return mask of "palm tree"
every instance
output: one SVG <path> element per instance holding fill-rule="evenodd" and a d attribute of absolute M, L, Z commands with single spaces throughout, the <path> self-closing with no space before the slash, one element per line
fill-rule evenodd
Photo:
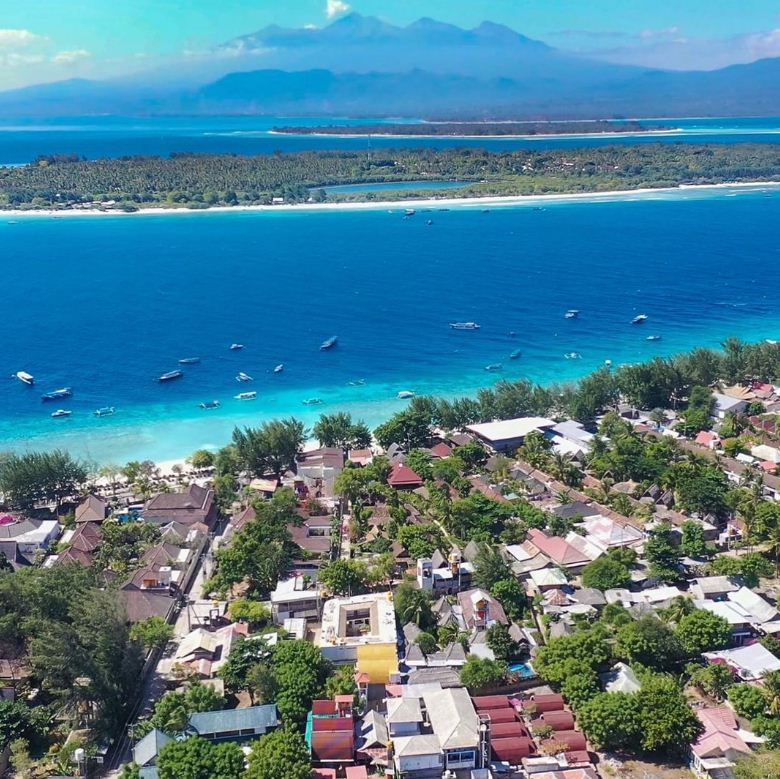
<path fill-rule="evenodd" d="M 768 701 L 768 708 L 771 715 L 776 716 L 780 715 L 780 672 L 774 671 L 769 673 L 764 677 L 763 682 L 764 691 Z"/>
<path fill-rule="evenodd" d="M 684 596 L 677 596 L 670 602 L 669 606 L 660 611 L 662 618 L 666 621 L 677 625 L 683 617 L 693 612 L 696 608 L 691 599 Z"/>
<path fill-rule="evenodd" d="M 453 643 L 462 642 L 468 639 L 468 634 L 460 629 L 457 623 L 450 622 L 438 628 L 438 641 L 439 645 L 442 649 Z"/>

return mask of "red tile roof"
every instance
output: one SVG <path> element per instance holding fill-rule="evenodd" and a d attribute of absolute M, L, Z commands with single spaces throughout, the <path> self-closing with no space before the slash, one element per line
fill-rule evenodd
<path fill-rule="evenodd" d="M 453 451 L 451 447 L 444 443 L 438 443 L 430 449 L 431 454 L 435 457 L 443 459 L 448 457 L 452 455 Z"/>
<path fill-rule="evenodd" d="M 550 726 L 556 731 L 563 730 L 570 730 L 574 728 L 574 717 L 569 711 L 549 711 L 542 713 L 540 717 L 532 721 L 531 725 L 537 727 Z"/>
<path fill-rule="evenodd" d="M 408 466 L 403 463 L 395 463 L 392 467 L 387 480 L 389 485 L 395 487 L 413 487 L 421 486 L 423 482 L 422 478 Z"/>
<path fill-rule="evenodd" d="M 564 566 L 574 566 L 591 562 L 591 560 L 564 539 L 558 536 L 549 536 L 539 529 L 530 529 L 527 534 L 530 541 L 557 564 Z"/>
<path fill-rule="evenodd" d="M 491 747 L 494 760 L 503 761 L 507 762 L 513 765 L 518 765 L 522 759 L 531 755 L 534 751 L 534 742 L 528 737 L 511 737 L 507 738 L 491 738 Z"/>
<path fill-rule="evenodd" d="M 564 700 L 562 696 L 558 694 L 540 694 L 538 695 L 531 695 L 529 699 L 525 702 L 525 705 L 531 704 L 535 707 L 537 712 L 544 713 L 555 711 L 564 711 Z"/>
<path fill-rule="evenodd" d="M 507 695 L 492 695 L 490 696 L 477 696 L 472 698 L 472 702 L 477 710 L 489 710 L 505 708 L 511 708 Z"/>

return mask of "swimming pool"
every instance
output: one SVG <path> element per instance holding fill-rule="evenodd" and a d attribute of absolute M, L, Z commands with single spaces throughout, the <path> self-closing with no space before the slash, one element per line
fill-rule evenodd
<path fill-rule="evenodd" d="M 536 676 L 536 674 L 530 663 L 512 663 L 508 665 L 508 671 L 512 673 L 517 674 L 524 679 L 532 678 Z"/>

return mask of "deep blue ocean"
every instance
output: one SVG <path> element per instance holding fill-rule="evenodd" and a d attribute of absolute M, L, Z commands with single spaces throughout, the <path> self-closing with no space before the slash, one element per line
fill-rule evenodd
<path fill-rule="evenodd" d="M 62 446 L 99 462 L 182 457 L 200 446 L 217 446 L 228 440 L 232 427 L 290 413 L 311 423 L 320 412 L 349 409 L 373 425 L 404 404 L 397 392 L 456 394 L 522 375 L 542 382 L 572 378 L 612 360 L 615 365 L 703 345 L 715 346 L 731 334 L 748 339 L 780 338 L 780 311 L 776 275 L 779 260 L 780 188 L 760 187 L 755 190 L 723 189 L 641 195 L 504 207 L 452 207 L 404 219 L 401 208 L 335 212 L 251 212 L 79 217 L 0 217 L 3 335 L 0 348 L 0 414 L 0 449 Z M 191 355 L 202 358 L 201 365 L 183 366 L 185 378 L 162 386 L 153 379 Z M 41 392 L 72 386 L 73 399 L 44 405 Z M 455 332 L 447 326 L 451 320 L 475 320 L 483 326 L 476 332 Z M 9 377 L 20 369 L 37 377 L 33 389 Z M 118 409 L 113 417 L 95 418 L 92 411 L 108 404 Z M 319 344 L 333 334 L 340 338 L 336 349 L 322 353 Z M 72 418 L 52 419 L 49 413 L 59 406 L 73 410 Z M 232 396 L 251 389 L 258 399 L 241 403 Z M 203 412 L 200 402 L 221 400 L 220 409 Z M 643 326 L 629 324 L 638 312 L 650 316 Z M 568 308 L 581 309 L 579 320 L 562 318 Z M 234 378 L 242 370 L 255 380 L 241 385 Z M 321 407 L 303 405 L 310 398 L 322 399 Z M 503 365 L 498 373 L 484 371 L 494 362 Z M 229 351 L 233 342 L 246 344 L 243 351 Z"/>

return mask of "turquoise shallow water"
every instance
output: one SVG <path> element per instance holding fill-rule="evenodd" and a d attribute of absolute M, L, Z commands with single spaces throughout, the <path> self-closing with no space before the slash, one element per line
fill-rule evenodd
<path fill-rule="evenodd" d="M 348 409 L 374 424 L 405 403 L 395 397 L 400 390 L 453 395 L 488 385 L 500 377 L 551 381 L 577 377 L 611 359 L 616 364 L 704 345 L 714 346 L 731 334 L 748 339 L 780 338 L 780 315 L 775 274 L 780 252 L 776 239 L 780 191 L 771 187 L 655 193 L 593 200 L 529 203 L 514 207 L 452 207 L 403 219 L 401 208 L 338 212 L 192 213 L 177 215 L 0 219 L 0 262 L 3 274 L 3 336 L 0 346 L 0 376 L 24 369 L 37 377 L 34 389 L 9 378 L 0 382 L 0 449 L 62 446 L 100 462 L 181 457 L 199 446 L 224 444 L 233 426 L 291 413 L 311 424 L 320 412 Z M 163 386 L 152 380 L 188 355 L 202 357 L 201 365 L 183 367 L 185 378 Z M 41 403 L 40 393 L 63 386 L 74 387 L 73 399 L 50 405 Z M 455 332 L 447 326 L 452 320 L 476 320 L 483 326 L 478 332 Z M 107 404 L 118 408 L 115 416 L 97 420 L 91 411 Z M 51 419 L 49 413 L 58 405 L 74 410 L 71 419 Z M 340 336 L 337 348 L 321 353 L 318 345 L 331 334 Z M 241 403 L 232 397 L 247 388 L 258 391 L 257 400 Z M 250 386 L 234 381 L 238 370 L 255 376 Z M 219 410 L 201 411 L 200 402 L 220 399 Z M 628 324 L 641 311 L 651 317 L 644 326 Z M 579 320 L 563 320 L 568 308 L 581 309 Z M 483 369 L 492 362 L 504 365 L 499 375 Z M 304 406 L 303 399 L 321 398 L 320 407 Z M 227 349 L 235 341 L 247 345 L 240 353 Z M 582 359 L 564 359 L 568 352 L 580 352 Z M 522 358 L 510 361 L 509 354 L 519 348 Z M 286 366 L 280 375 L 271 371 L 278 362 Z"/>

